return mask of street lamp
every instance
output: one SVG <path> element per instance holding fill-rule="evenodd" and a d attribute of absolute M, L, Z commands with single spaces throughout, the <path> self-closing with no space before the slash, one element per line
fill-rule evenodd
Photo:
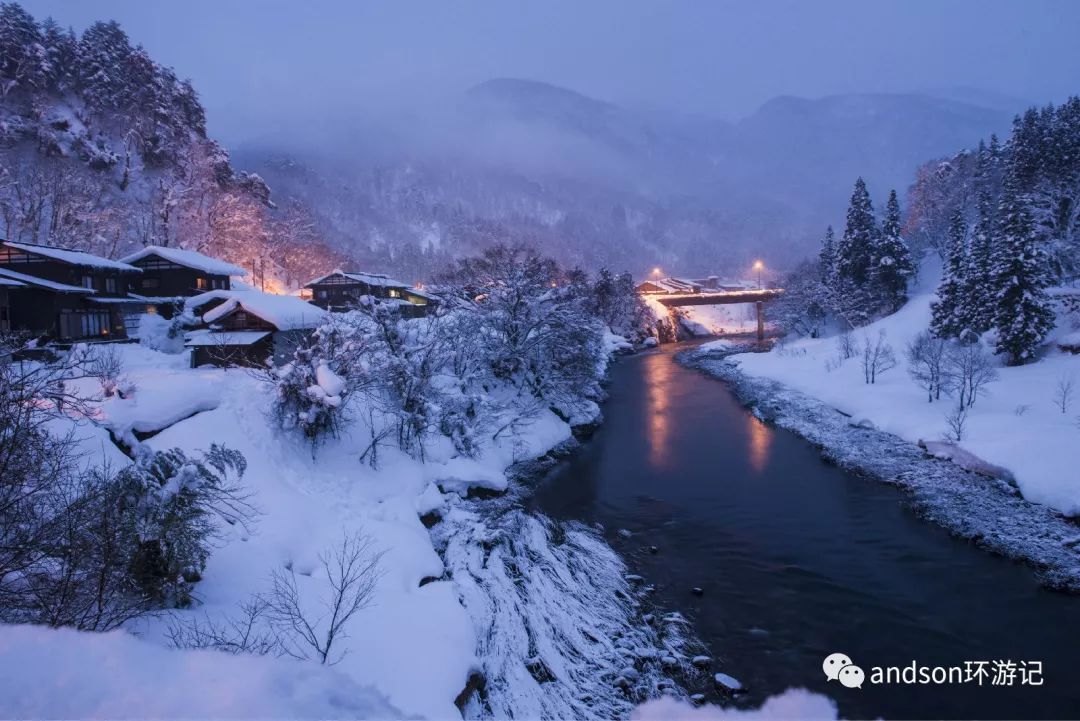
<path fill-rule="evenodd" d="M 759 286 L 759 290 L 763 289 L 762 278 L 762 272 L 764 268 L 764 263 L 760 260 L 756 260 L 753 265 L 753 269 L 757 272 L 758 276 Z"/>
<path fill-rule="evenodd" d="M 656 278 L 659 278 L 661 274 L 661 269 L 658 267 L 654 267 L 652 271 L 652 275 Z"/>

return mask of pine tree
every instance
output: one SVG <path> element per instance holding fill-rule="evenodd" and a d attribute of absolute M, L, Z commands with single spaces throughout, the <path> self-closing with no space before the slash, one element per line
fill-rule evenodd
<path fill-rule="evenodd" d="M 914 268 L 908 247 L 901 235 L 901 215 L 896 190 L 891 190 L 888 198 L 886 213 L 881 231 L 874 246 L 873 257 L 873 279 L 875 287 L 875 295 L 879 300 L 881 308 L 887 313 L 895 312 L 906 302 L 908 281 L 914 273 Z"/>
<path fill-rule="evenodd" d="M 966 241 L 967 226 L 961 210 L 957 208 L 952 217 L 949 229 L 949 246 L 942 280 L 937 290 L 937 298 L 931 305 L 932 314 L 930 327 L 931 333 L 940 338 L 958 338 L 968 326 L 968 319 L 964 317 L 965 265 Z"/>
<path fill-rule="evenodd" d="M 93 23 L 82 35 L 77 50 L 77 56 L 82 96 L 90 108 L 99 112 L 127 109 L 130 105 L 132 88 L 126 75 L 133 50 L 127 35 L 115 21 Z"/>
<path fill-rule="evenodd" d="M 32 92 L 44 89 L 46 73 L 45 53 L 40 32 L 34 18 L 17 3 L 0 3 L 0 91 L 5 97 L 16 87 Z"/>
<path fill-rule="evenodd" d="M 1035 226 L 1024 196 L 1019 191 L 1020 179 L 1011 171 L 1007 177 L 999 209 L 999 219 L 993 243 L 993 255 L 991 277 L 995 310 L 994 322 L 998 335 L 996 353 L 1007 355 L 1009 365 L 1019 365 L 1033 358 L 1039 344 L 1053 328 L 1054 316 L 1045 288 L 1051 283 L 1045 256 L 1037 241 Z"/>
<path fill-rule="evenodd" d="M 49 89 L 61 93 L 67 92 L 74 86 L 76 70 L 76 60 L 78 41 L 72 29 L 64 30 L 50 16 L 41 24 L 41 34 L 45 55 L 45 66 L 46 84 Z"/>
<path fill-rule="evenodd" d="M 873 249 L 879 232 L 877 227 L 871 200 L 864 181 L 860 176 L 856 182 L 847 213 L 845 231 L 837 247 L 836 270 L 838 280 L 851 282 L 858 287 L 863 287 L 869 281 Z"/>
<path fill-rule="evenodd" d="M 995 223 L 994 204 L 990 200 L 990 191 L 987 187 L 979 193 L 976 209 L 975 225 L 971 233 L 971 241 L 968 248 L 968 256 L 963 270 L 964 280 L 961 301 L 963 305 L 963 314 L 967 319 L 969 328 L 981 335 L 994 326 L 994 304 L 986 302 L 987 289 L 991 287 L 990 266 L 993 261 L 994 227 Z"/>
<path fill-rule="evenodd" d="M 820 281 L 827 287 L 831 287 L 834 278 L 836 262 L 836 248 L 833 229 L 830 224 L 826 230 L 819 256 Z"/>

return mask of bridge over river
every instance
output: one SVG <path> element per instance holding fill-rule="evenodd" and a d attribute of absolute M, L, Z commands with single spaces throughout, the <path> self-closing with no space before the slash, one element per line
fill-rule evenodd
<path fill-rule="evenodd" d="M 757 318 L 757 334 L 758 340 L 764 340 L 764 303 L 778 298 L 784 294 L 784 290 L 779 288 L 768 289 L 727 291 L 706 291 L 694 293 L 674 294 L 649 294 L 658 302 L 668 307 L 675 307 L 699 305 L 736 304 L 755 303 Z"/>

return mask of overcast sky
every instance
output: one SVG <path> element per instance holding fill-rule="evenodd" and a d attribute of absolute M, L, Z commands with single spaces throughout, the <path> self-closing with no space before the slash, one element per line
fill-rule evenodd
<path fill-rule="evenodd" d="M 849 92 L 898 92 L 966 85 L 1044 103 L 1080 91 L 1080 0 L 866 0 L 683 2 L 656 0 L 410 1 L 312 0 L 24 0 L 23 5 L 38 18 L 49 15 L 79 31 L 97 19 L 115 19 L 156 58 L 193 80 L 207 108 L 212 133 L 231 144 L 306 120 L 456 92 L 492 77 L 523 77 L 562 85 L 605 100 L 642 104 L 737 119 L 773 96 L 788 94 L 810 97 Z"/>

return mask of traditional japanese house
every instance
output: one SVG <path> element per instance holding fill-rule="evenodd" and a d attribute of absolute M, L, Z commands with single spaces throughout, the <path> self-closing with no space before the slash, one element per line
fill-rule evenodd
<path fill-rule="evenodd" d="M 146 300 L 128 295 L 129 287 L 141 271 L 134 266 L 87 253 L 45 245 L 0 241 L 0 276 L 8 280 L 8 326 L 10 330 L 61 341 L 116 339 L 126 337 L 125 317 L 148 310 Z"/>
<path fill-rule="evenodd" d="M 401 307 L 403 314 L 410 318 L 424 315 L 429 308 L 435 305 L 437 299 L 423 291 L 400 281 L 390 278 L 385 275 L 337 270 L 305 284 L 304 289 L 311 293 L 311 302 L 330 311 L 342 311 L 354 306 L 362 298 L 366 296 L 378 301 L 396 303 Z"/>
<path fill-rule="evenodd" d="M 138 268 L 142 271 L 133 290 L 143 296 L 162 298 L 188 297 L 212 290 L 230 290 L 232 286 L 231 277 L 247 274 L 243 268 L 191 250 L 150 245 L 120 260 Z"/>
<path fill-rule="evenodd" d="M 185 346 L 191 349 L 191 365 L 231 365 L 264 366 L 268 361 L 279 364 L 290 360 L 295 350 L 326 317 L 326 311 L 296 296 L 275 295 L 253 290 L 216 290 L 188 298 L 185 310 L 199 318 L 202 327 L 187 334 Z"/>

